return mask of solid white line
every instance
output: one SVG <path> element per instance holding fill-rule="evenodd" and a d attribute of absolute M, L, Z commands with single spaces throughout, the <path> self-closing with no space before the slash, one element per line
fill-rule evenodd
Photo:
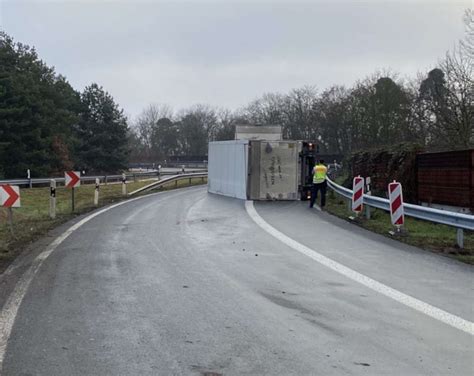
<path fill-rule="evenodd" d="M 87 216 L 66 230 L 63 234 L 59 236 L 42 252 L 36 257 L 27 271 L 23 274 L 5 303 L 0 312 L 0 375 L 2 372 L 2 367 L 7 345 L 15 320 L 18 310 L 31 282 L 44 261 L 58 246 L 76 230 L 92 219 L 116 207 L 144 198 L 171 192 L 159 192 L 152 194 L 138 197 L 114 204 Z M 175 196 L 186 193 L 180 192 L 171 196 Z"/>
<path fill-rule="evenodd" d="M 257 212 L 252 201 L 246 201 L 245 206 L 247 212 L 254 222 L 259 225 L 262 229 L 288 246 L 336 272 L 361 284 L 396 301 L 444 323 L 474 336 L 474 323 L 440 309 L 379 282 L 349 268 L 319 253 L 292 239 L 267 223 Z"/>

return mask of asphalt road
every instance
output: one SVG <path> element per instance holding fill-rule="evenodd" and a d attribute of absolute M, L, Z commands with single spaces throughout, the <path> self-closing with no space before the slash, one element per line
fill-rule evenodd
<path fill-rule="evenodd" d="M 289 247 L 262 230 L 248 215 L 242 201 L 211 195 L 202 187 L 148 196 L 104 212 L 77 229 L 46 259 L 33 280 L 19 309 L 6 351 L 2 375 L 361 375 L 474 375 L 474 347 L 473 336 L 397 302 L 331 270 Z M 469 266 L 374 235 L 316 210 L 310 211 L 302 202 L 256 204 L 256 211 L 272 226 L 299 242 L 336 261 L 384 284 L 469 321 L 474 320 L 473 269 Z"/>

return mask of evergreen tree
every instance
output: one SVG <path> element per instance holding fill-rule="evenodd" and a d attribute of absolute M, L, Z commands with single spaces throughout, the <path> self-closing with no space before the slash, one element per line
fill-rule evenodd
<path fill-rule="evenodd" d="M 114 101 L 111 95 L 103 90 L 103 88 L 94 83 L 87 87 L 81 95 L 81 118 L 76 129 L 76 134 L 78 139 L 78 143 L 77 155 L 80 168 L 97 172 L 117 172 L 126 168 L 128 160 L 128 128 L 126 119 L 122 111 Z"/>
<path fill-rule="evenodd" d="M 44 176 L 50 174 L 53 169 L 60 169 L 65 165 L 70 165 L 70 160 L 66 161 L 61 159 L 68 154 L 71 146 L 71 132 L 72 126 L 77 120 L 77 108 L 80 99 L 77 94 L 63 77 L 56 75 L 54 71 L 38 58 L 36 51 L 28 46 L 16 43 L 6 33 L 0 33 L 0 175 L 12 178 L 25 176 L 27 168 L 31 170 L 32 176 Z M 63 144 L 59 150 L 58 143 Z"/>

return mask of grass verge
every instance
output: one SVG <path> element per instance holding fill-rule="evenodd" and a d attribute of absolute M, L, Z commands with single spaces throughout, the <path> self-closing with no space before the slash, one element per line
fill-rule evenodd
<path fill-rule="evenodd" d="M 332 214 L 356 224 L 369 230 L 417 247 L 454 258 L 460 261 L 470 264 L 474 264 L 474 232 L 465 230 L 464 233 L 464 249 L 459 249 L 456 244 L 456 229 L 452 227 L 416 219 L 409 217 L 405 217 L 405 224 L 406 234 L 394 237 L 388 233 L 394 228 L 391 224 L 389 213 L 382 210 L 371 208 L 371 219 L 367 220 L 364 216 L 353 221 L 349 219 L 350 214 L 347 201 L 330 190 L 327 196 L 327 203 L 326 208 L 328 212 Z"/>
<path fill-rule="evenodd" d="M 90 211 L 96 208 L 93 203 L 94 195 L 94 184 L 80 186 L 75 189 L 75 212 L 71 212 L 71 190 L 60 186 L 56 190 L 56 219 L 49 218 L 49 187 L 21 189 L 21 208 L 13 208 L 13 236 L 7 221 L 7 208 L 0 208 L 0 274 L 5 269 L 26 246 L 45 234 L 53 228 L 79 215 Z M 123 200 L 121 184 L 100 185 L 99 207 Z M 185 178 L 177 183 L 173 182 L 164 185 L 162 190 L 174 189 L 190 185 L 189 179 Z M 150 179 L 141 181 L 127 183 L 127 191 L 131 192 L 151 183 Z M 192 178 L 191 185 L 201 184 L 203 183 L 202 178 Z"/>

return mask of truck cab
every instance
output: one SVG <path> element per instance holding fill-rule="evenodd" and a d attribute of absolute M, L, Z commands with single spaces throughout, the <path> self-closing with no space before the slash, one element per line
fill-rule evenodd
<path fill-rule="evenodd" d="M 301 141 L 300 162 L 299 160 L 300 168 L 300 181 L 299 188 L 300 198 L 302 201 L 309 200 L 311 196 L 311 190 L 313 177 L 312 170 L 316 162 L 316 154 L 319 153 L 319 146 L 316 142 L 306 141 Z"/>

